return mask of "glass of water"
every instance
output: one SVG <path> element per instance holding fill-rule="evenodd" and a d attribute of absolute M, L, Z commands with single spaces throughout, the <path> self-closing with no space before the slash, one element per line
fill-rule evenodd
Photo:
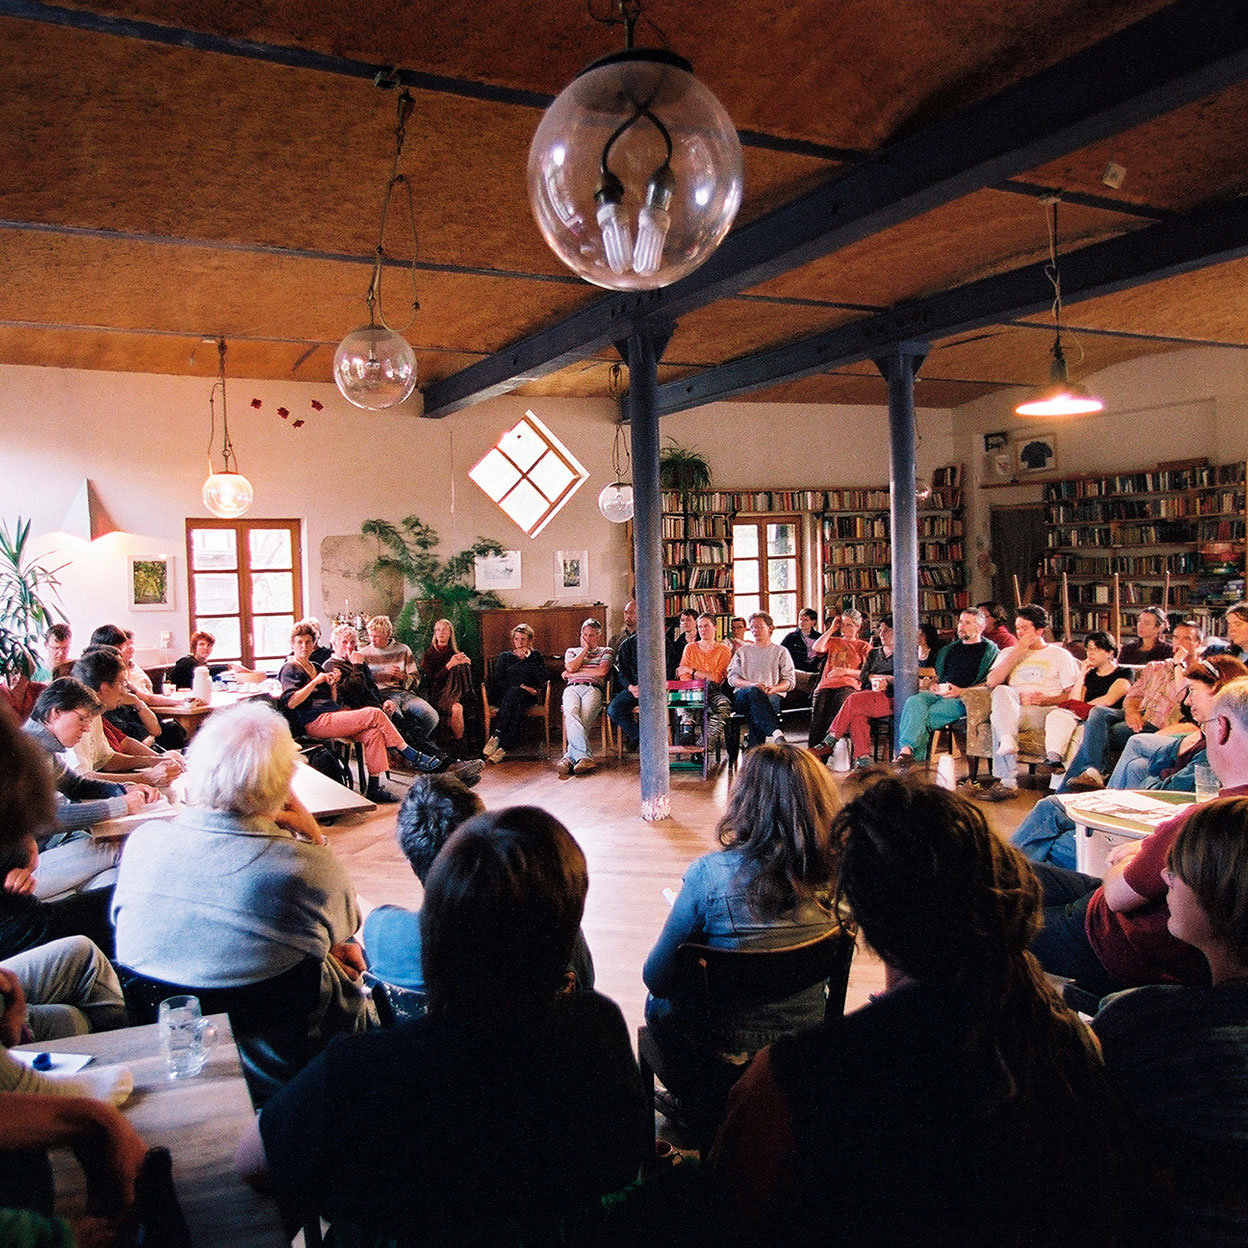
<path fill-rule="evenodd" d="M 217 1040 L 217 1030 L 211 1022 L 203 1018 L 199 999 L 191 995 L 169 997 L 161 1002 L 158 1009 L 158 1027 L 161 1050 L 166 1062 L 169 1078 L 176 1080 L 195 1076 L 202 1070 L 209 1050 Z"/>
<path fill-rule="evenodd" d="M 1199 763 L 1194 766 L 1195 789 L 1195 796 L 1198 803 L 1218 798 L 1220 790 L 1220 782 L 1212 767 L 1205 763 Z"/>

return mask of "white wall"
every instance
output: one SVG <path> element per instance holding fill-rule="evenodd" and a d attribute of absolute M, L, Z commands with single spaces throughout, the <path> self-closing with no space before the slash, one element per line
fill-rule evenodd
<path fill-rule="evenodd" d="M 623 528 L 605 522 L 595 507 L 598 491 L 610 480 L 614 409 L 606 400 L 498 398 L 441 421 L 363 412 L 348 405 L 330 385 L 229 380 L 232 431 L 241 467 L 256 488 L 255 518 L 299 517 L 304 523 L 307 608 L 328 615 L 342 606 L 323 597 L 320 552 L 324 537 L 357 533 L 364 518 L 418 515 L 440 531 L 443 553 L 455 552 L 481 534 L 522 551 L 523 589 L 503 595 L 517 605 L 539 605 L 554 597 L 554 551 L 589 549 L 591 598 L 610 604 L 613 626 L 628 589 L 628 561 Z M 200 497 L 205 468 L 209 379 L 0 366 L 0 518 L 31 517 L 41 550 L 55 549 L 72 562 L 62 574 L 65 608 L 81 633 L 105 620 L 133 628 L 142 653 L 156 650 L 161 629 L 172 629 L 179 653 L 187 641 L 184 521 L 206 515 Z M 1193 349 L 1157 356 L 1084 379 L 1107 400 L 1107 413 L 1062 424 L 1031 422 L 1032 431 L 1055 429 L 1061 473 L 1130 469 L 1205 454 L 1218 463 L 1248 455 L 1248 355 L 1227 350 Z M 798 488 L 882 484 L 889 477 L 886 409 L 725 402 L 663 420 L 662 435 L 707 456 L 717 488 Z M 587 484 L 535 541 L 524 536 L 467 478 L 467 469 L 530 406 L 568 445 L 591 473 Z M 919 470 L 964 461 L 973 484 L 982 465 L 982 432 L 1026 429 L 1002 395 L 949 411 L 920 411 Z M 172 613 L 129 612 L 125 596 L 126 555 L 176 555 L 178 608 Z M 121 531 L 90 544 L 57 532 L 84 477 Z M 1039 498 L 1040 486 L 1033 482 L 979 496 L 968 489 L 970 550 L 986 540 L 987 504 Z M 975 596 L 987 593 L 987 577 L 971 555 Z"/>
<path fill-rule="evenodd" d="M 596 509 L 597 492 L 610 480 L 614 409 L 608 401 L 502 397 L 437 422 L 400 414 L 367 414 L 346 404 L 332 386 L 229 379 L 231 430 L 241 469 L 256 488 L 252 518 L 300 518 L 305 525 L 306 610 L 329 616 L 343 605 L 322 594 L 321 543 L 326 536 L 357 534 L 364 518 L 417 515 L 440 531 L 443 553 L 454 553 L 480 534 L 522 551 L 523 588 L 502 595 L 518 605 L 540 605 L 555 596 L 554 551 L 589 549 L 591 599 L 610 604 L 613 625 L 629 588 L 625 528 L 607 523 Z M 81 634 L 104 620 L 134 629 L 141 655 L 155 657 L 161 630 L 173 630 L 175 651 L 182 652 L 187 640 L 184 520 L 207 515 L 199 496 L 206 468 L 209 379 L 0 366 L 0 518 L 31 517 L 39 548 L 71 563 L 62 573 L 64 609 Z M 661 436 L 701 450 L 711 462 L 716 485 L 726 488 L 808 487 L 882 483 L 888 478 L 887 425 L 885 410 L 771 404 L 719 404 L 664 420 Z M 530 406 L 590 470 L 588 483 L 537 539 L 526 538 L 467 478 L 467 469 Z M 177 604 L 174 612 L 131 612 L 126 604 L 126 556 L 172 554 L 177 558 Z M 83 479 L 90 479 L 98 498 L 120 531 L 90 544 L 59 531 Z M 926 468 L 949 461 L 952 425 L 947 413 L 921 413 L 920 462 Z"/>

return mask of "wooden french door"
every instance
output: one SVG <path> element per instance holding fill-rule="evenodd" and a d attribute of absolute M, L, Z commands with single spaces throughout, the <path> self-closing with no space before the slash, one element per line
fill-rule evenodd
<path fill-rule="evenodd" d="M 216 639 L 213 659 L 238 660 L 248 666 L 283 659 L 289 652 L 289 633 L 295 621 L 303 616 L 300 520 L 258 520 L 187 519 L 186 526 L 190 629 L 211 632 Z"/>
<path fill-rule="evenodd" d="M 760 610 L 772 615 L 776 632 L 786 632 L 798 626 L 799 595 L 803 584 L 800 539 L 800 518 L 795 515 L 770 515 L 754 517 L 736 517 L 733 521 L 733 613 L 748 618 L 751 613 Z"/>

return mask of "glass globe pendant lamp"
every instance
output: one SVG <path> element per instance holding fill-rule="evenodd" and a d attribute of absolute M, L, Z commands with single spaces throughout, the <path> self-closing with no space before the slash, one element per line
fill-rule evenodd
<path fill-rule="evenodd" d="M 218 379 L 210 393 L 210 435 L 208 447 L 208 474 L 202 489 L 202 502 L 212 514 L 220 518 L 235 519 L 245 514 L 253 502 L 254 492 L 250 481 L 238 471 L 237 462 L 229 432 L 226 399 L 225 368 L 226 342 L 220 338 L 218 345 L 219 370 Z M 222 403 L 223 438 L 222 445 L 222 470 L 214 473 L 212 465 L 212 449 L 215 438 L 215 399 L 218 389 Z"/>
<path fill-rule="evenodd" d="M 634 514 L 633 486 L 625 482 L 615 481 L 604 487 L 598 496 L 598 505 L 601 513 L 609 522 L 621 524 L 631 520 Z"/>
<path fill-rule="evenodd" d="M 354 330 L 345 337 L 336 350 L 333 366 L 334 381 L 341 394 L 355 406 L 372 410 L 384 410 L 407 399 L 415 389 L 417 372 L 415 353 L 404 336 L 370 320 L 369 324 Z"/>
<path fill-rule="evenodd" d="M 667 286 L 696 269 L 715 251 L 733 223 L 742 199 L 743 165 L 739 138 L 726 111 L 713 94 L 693 76 L 691 63 L 666 49 L 632 48 L 629 26 L 629 47 L 590 64 L 554 101 L 543 116 L 529 150 L 528 181 L 531 206 L 545 241 L 569 268 L 592 283 L 610 289 L 651 289 Z"/>
<path fill-rule="evenodd" d="M 398 119 L 395 132 L 395 149 L 390 177 L 383 196 L 380 227 L 371 280 L 365 299 L 369 315 L 368 323 L 354 330 L 345 337 L 336 350 L 333 366 L 333 379 L 340 393 L 353 405 L 368 410 L 385 410 L 408 399 L 416 388 L 417 366 L 415 354 L 403 333 L 413 322 L 420 305 L 416 296 L 415 257 L 416 230 L 411 185 L 407 177 L 397 172 L 405 137 L 405 127 L 414 106 L 414 98 L 405 89 L 398 98 Z M 406 191 L 408 214 L 413 243 L 411 270 L 412 292 L 412 316 L 401 330 L 388 325 L 381 308 L 381 284 L 385 258 L 384 243 L 386 225 L 392 193 L 400 184 Z"/>

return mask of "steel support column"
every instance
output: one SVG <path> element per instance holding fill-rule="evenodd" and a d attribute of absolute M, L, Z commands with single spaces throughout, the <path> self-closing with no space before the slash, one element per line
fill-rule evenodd
<path fill-rule="evenodd" d="M 894 749 L 899 748 L 900 711 L 906 700 L 918 691 L 918 571 L 916 477 L 916 426 L 914 400 L 914 379 L 929 350 L 927 343 L 902 342 L 873 361 L 888 383 L 890 438 L 890 505 L 892 561 L 892 597 L 894 632 Z"/>
<path fill-rule="evenodd" d="M 633 534 L 638 637 L 640 755 L 642 818 L 652 821 L 670 817 L 670 777 L 668 749 L 665 631 L 663 606 L 661 493 L 659 483 L 659 415 L 657 403 L 657 364 L 670 337 L 672 326 L 635 323 L 623 351 L 629 368 L 629 406 L 634 498 Z"/>

